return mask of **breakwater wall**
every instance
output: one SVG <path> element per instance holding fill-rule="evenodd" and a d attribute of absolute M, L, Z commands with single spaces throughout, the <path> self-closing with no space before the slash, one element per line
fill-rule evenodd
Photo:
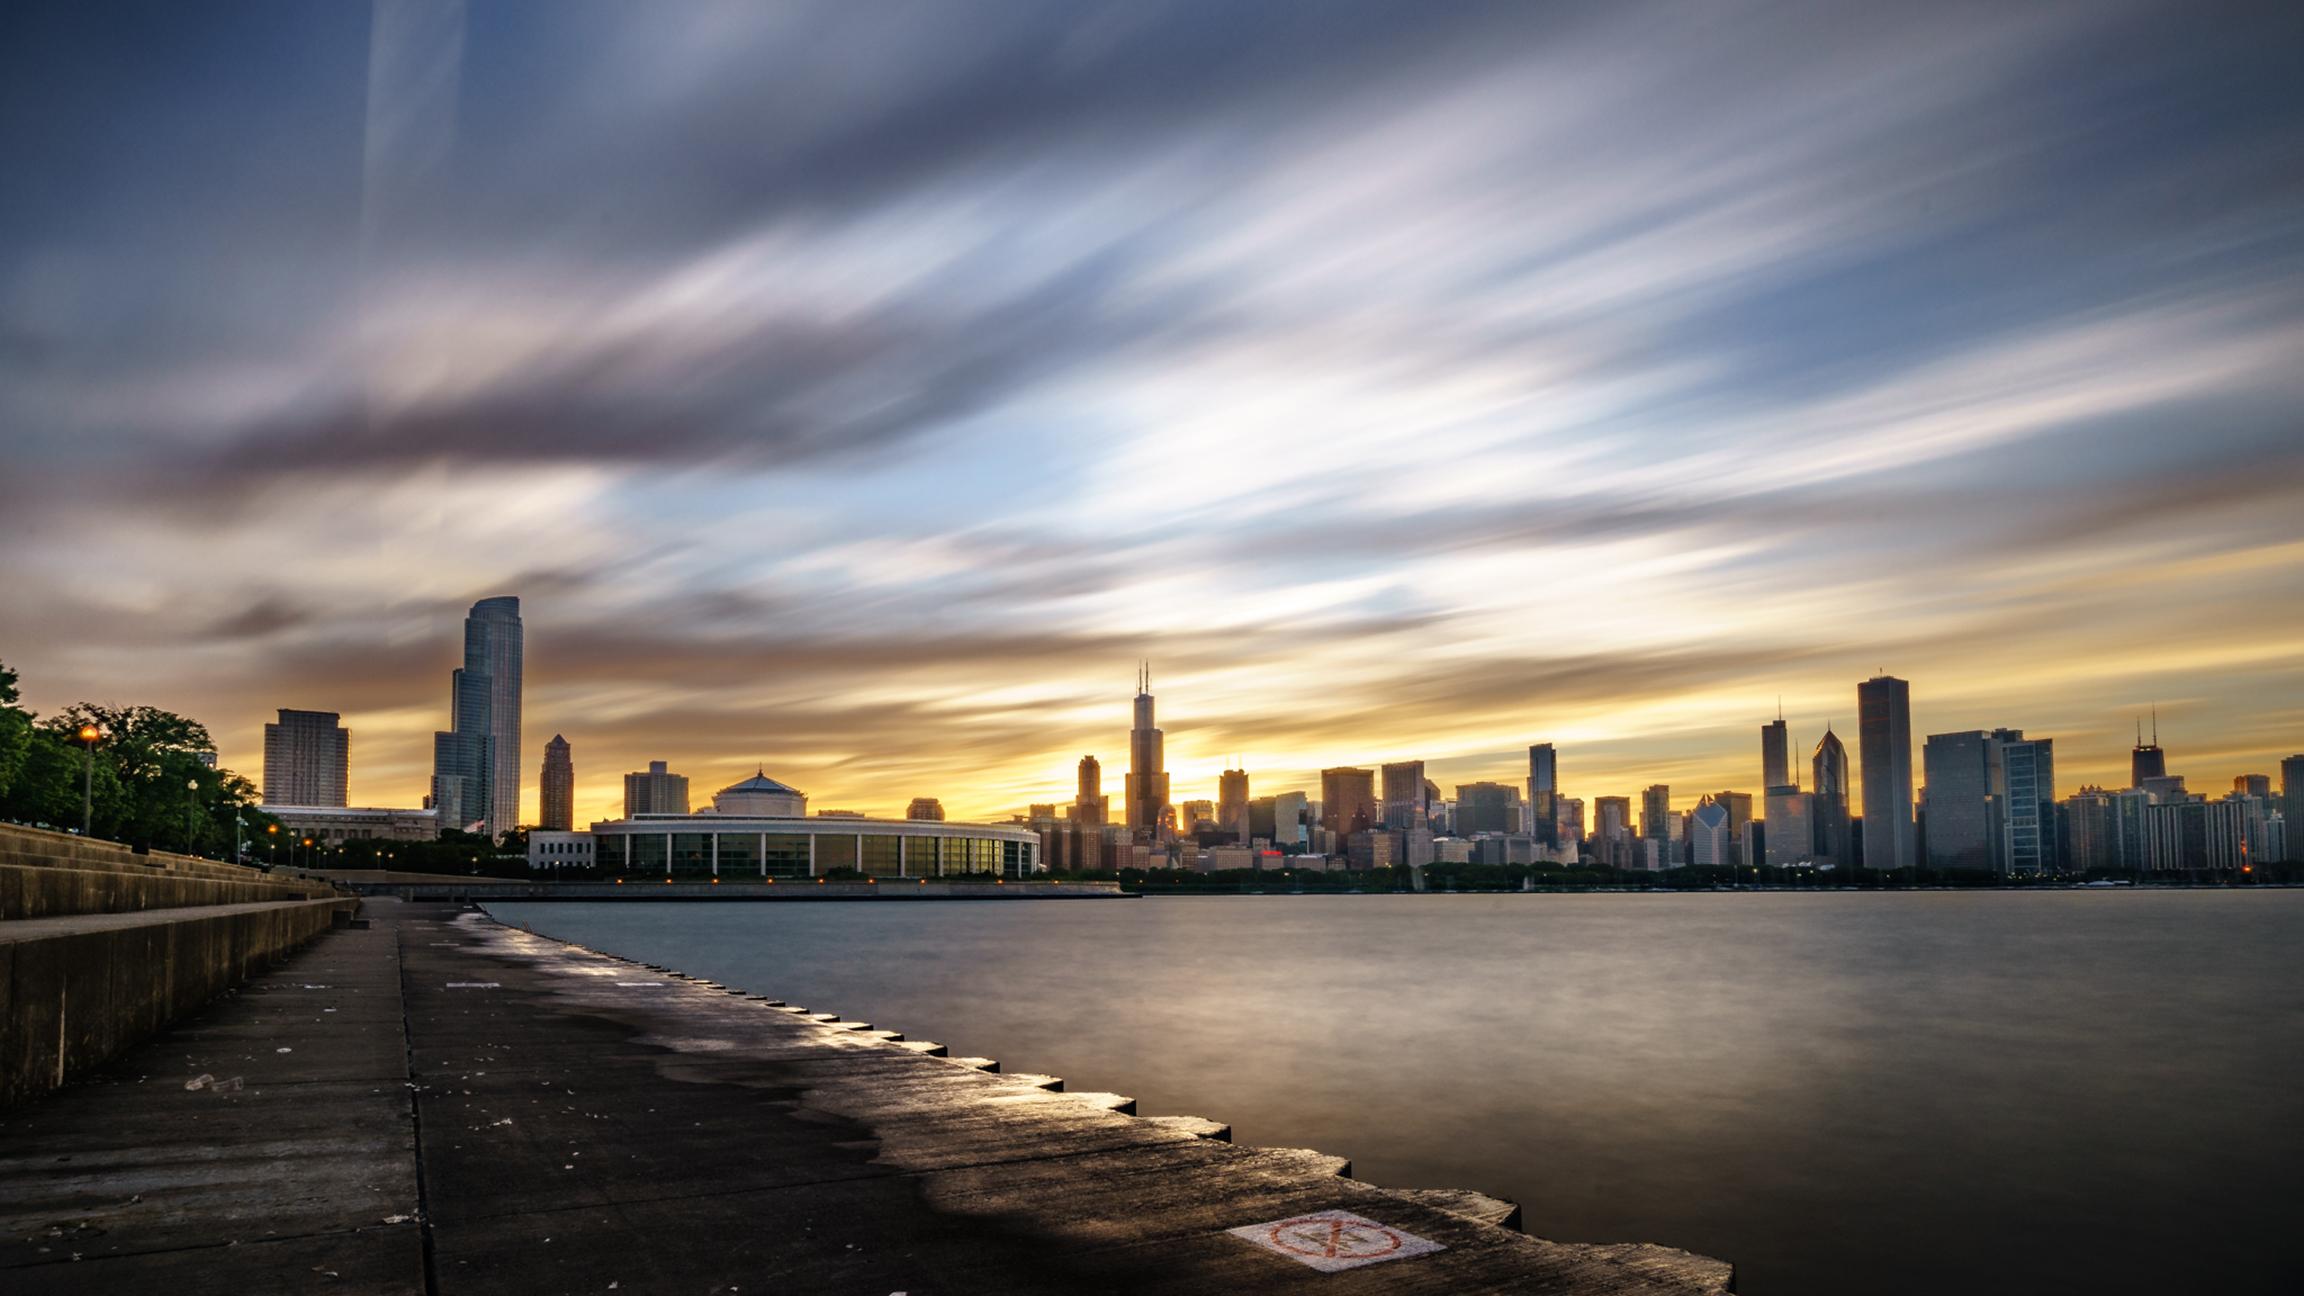
<path fill-rule="evenodd" d="M 330 927 L 350 920 L 358 901 L 321 879 L 267 875 L 257 870 L 183 856 L 135 853 L 125 846 L 34 829 L 0 826 L 0 1107 L 21 1102 L 73 1081 L 271 964 Z"/>
<path fill-rule="evenodd" d="M 1080 900 L 1136 898 L 1115 882 L 967 882 L 893 878 L 883 881 L 796 879 L 780 883 L 722 883 L 633 879 L 625 882 L 556 882 L 395 874 L 374 876 L 348 872 L 334 875 L 341 884 L 361 895 L 390 896 L 405 900 L 462 902 L 578 900 L 694 900 L 795 902 L 837 900 L 872 901 L 941 900 Z"/>

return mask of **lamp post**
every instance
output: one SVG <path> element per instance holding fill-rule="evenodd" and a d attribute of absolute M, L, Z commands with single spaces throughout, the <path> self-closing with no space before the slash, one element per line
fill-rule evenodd
<path fill-rule="evenodd" d="M 93 749 L 103 735 L 95 724 L 84 724 L 77 730 L 76 739 L 84 746 L 84 808 L 82 836 L 91 836 L 92 820 L 92 791 Z"/>
<path fill-rule="evenodd" d="M 278 839 L 279 825 L 275 822 L 266 826 L 266 832 L 270 842 L 271 866 L 275 868 L 279 865 L 279 843 Z"/>
<path fill-rule="evenodd" d="M 185 852 L 188 856 L 194 853 L 192 840 L 193 820 L 197 805 L 197 794 L 200 786 L 196 779 L 189 779 L 186 785 L 188 793 L 186 815 Z"/>

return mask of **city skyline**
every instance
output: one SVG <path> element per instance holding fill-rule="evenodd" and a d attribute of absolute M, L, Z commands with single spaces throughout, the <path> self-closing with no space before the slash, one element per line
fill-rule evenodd
<path fill-rule="evenodd" d="M 1130 660 L 1159 662 L 1171 801 L 1214 796 L 1226 753 L 1244 753 L 1255 788 L 1315 787 L 1318 769 L 1423 760 L 1434 781 L 1525 784 L 1528 745 L 1555 743 L 1565 797 L 1756 785 L 1749 732 L 1783 704 L 1798 754 L 1832 721 L 1855 754 L 1853 682 L 1883 668 L 1914 683 L 1912 735 L 2010 726 L 2054 737 L 2059 782 L 2120 785 L 2133 718 L 2158 701 L 2163 739 L 2199 787 L 2269 769 L 2304 732 L 2304 440 L 2295 435 L 2304 335 L 2292 6 L 2236 5 L 2214 20 L 2125 0 L 2009 6 L 1265 6 L 1245 25 L 1223 7 L 725 6 L 675 24 L 623 6 L 160 6 L 141 13 L 32 1 L 0 10 L 0 79 L 42 110 L 1 116 L 0 341 L 1 653 L 38 709 L 131 696 L 208 722 L 231 766 L 256 768 L 263 721 L 282 707 L 335 711 L 358 736 L 353 804 L 412 805 L 426 784 L 456 619 L 475 599 L 512 591 L 529 603 L 525 744 L 562 732 L 580 749 L 576 817 L 612 810 L 617 775 L 665 756 L 713 787 L 766 765 L 830 803 L 898 809 L 918 795 L 975 819 L 1062 797 L 1086 751 L 1124 803 L 1125 735 L 1109 705 Z M 534 762 L 521 763 L 519 820 L 537 817 Z"/>

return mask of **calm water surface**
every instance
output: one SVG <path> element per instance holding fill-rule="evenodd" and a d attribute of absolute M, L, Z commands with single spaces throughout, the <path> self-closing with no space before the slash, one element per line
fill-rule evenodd
<path fill-rule="evenodd" d="M 491 906 L 508 921 L 1001 1059 L 1005 1069 L 1063 1075 L 1072 1088 L 1135 1094 L 1145 1114 L 1192 1113 L 1231 1122 L 1241 1143 L 1311 1147 L 1351 1158 L 1357 1177 L 1382 1185 L 1470 1187 L 1523 1203 L 1530 1232 L 1562 1240 L 1661 1241 L 1735 1260 L 1746 1294 L 2049 1292 L 2296 1292 L 2304 1266 L 2304 975 L 2304 892 L 2011 894 L 1226 897 L 1100 902 L 568 903 Z"/>

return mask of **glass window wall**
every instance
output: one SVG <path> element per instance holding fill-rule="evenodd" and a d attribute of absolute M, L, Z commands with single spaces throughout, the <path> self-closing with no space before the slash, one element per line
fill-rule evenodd
<path fill-rule="evenodd" d="M 712 833 L 675 833 L 672 839 L 671 873 L 675 876 L 711 876 L 711 863 Z"/>
<path fill-rule="evenodd" d="M 843 832 L 829 832 L 816 835 L 816 859 L 818 876 L 828 874 L 837 869 L 857 869 L 856 836 Z"/>
<path fill-rule="evenodd" d="M 760 836 L 757 832 L 723 833 L 716 834 L 717 862 L 717 876 L 730 881 L 756 881 L 762 876 L 760 856 Z"/>
<path fill-rule="evenodd" d="M 861 838 L 861 867 L 868 875 L 876 877 L 896 877 L 901 875 L 900 850 L 900 838 L 893 835 L 866 835 Z"/>
<path fill-rule="evenodd" d="M 628 871 L 633 874 L 662 876 L 666 872 L 667 862 L 666 853 L 667 837 L 663 834 L 650 832 L 629 836 L 630 856 Z"/>
<path fill-rule="evenodd" d="M 922 878 L 938 876 L 938 839 L 931 836 L 905 836 L 903 840 L 905 876 Z"/>
<path fill-rule="evenodd" d="M 766 839 L 765 870 L 768 876 L 780 878 L 803 878 L 810 875 L 809 836 L 798 833 L 769 833 Z"/>

